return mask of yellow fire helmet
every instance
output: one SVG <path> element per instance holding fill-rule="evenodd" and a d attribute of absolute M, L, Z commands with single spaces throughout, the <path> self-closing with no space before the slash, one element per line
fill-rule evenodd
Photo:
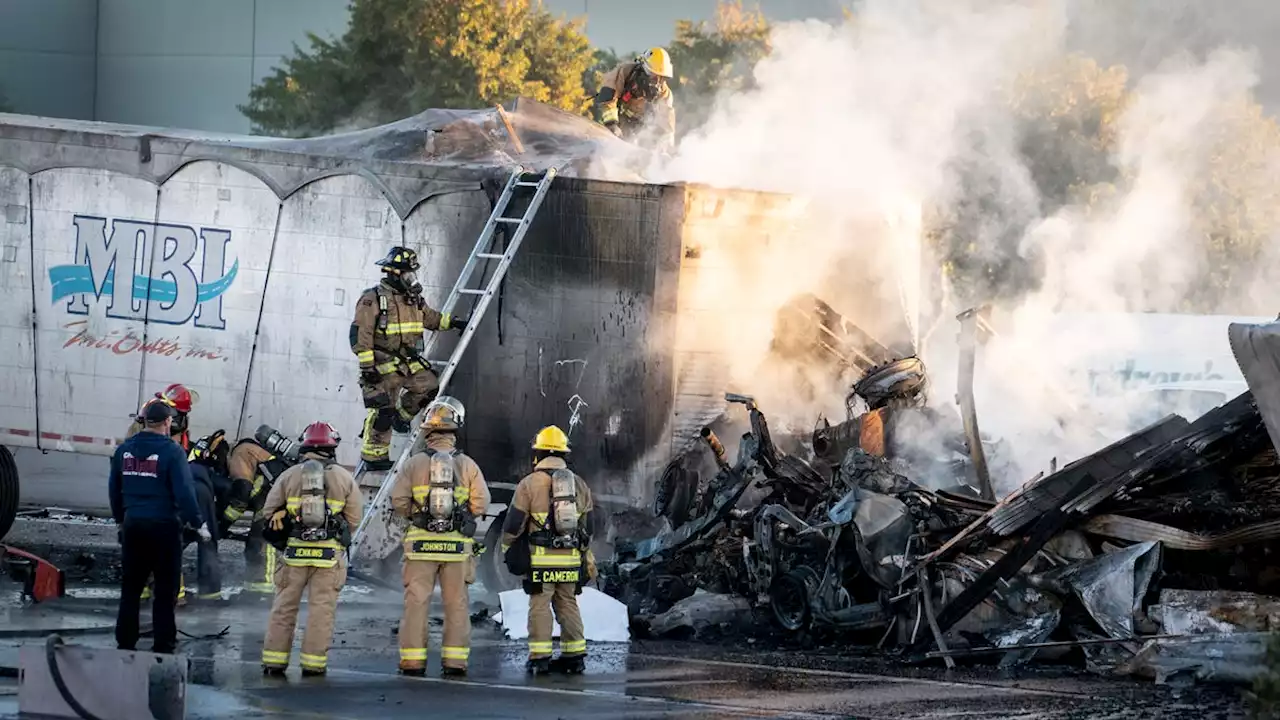
<path fill-rule="evenodd" d="M 567 453 L 569 452 L 569 447 L 568 436 L 559 428 L 553 425 L 545 427 L 537 433 L 532 446 L 533 449 L 538 450 Z"/>
<path fill-rule="evenodd" d="M 668 53 L 664 48 L 658 47 L 653 47 L 646 51 L 642 57 L 642 66 L 650 74 L 667 78 L 672 78 L 674 74 L 673 66 Z"/>
<path fill-rule="evenodd" d="M 422 426 L 427 432 L 457 430 L 464 424 L 465 416 L 465 409 L 460 401 L 450 396 L 439 396 L 427 406 Z"/>

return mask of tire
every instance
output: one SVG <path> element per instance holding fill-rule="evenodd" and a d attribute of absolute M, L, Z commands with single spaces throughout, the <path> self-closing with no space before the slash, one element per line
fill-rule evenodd
<path fill-rule="evenodd" d="M 812 619 L 810 604 L 811 594 L 816 585 L 816 575 L 806 567 L 798 567 L 777 578 L 773 583 L 769 593 L 773 619 L 780 628 L 789 632 L 799 632 L 808 628 Z"/>
<path fill-rule="evenodd" d="M 5 446 L 0 446 L 0 541 L 11 528 L 17 513 L 19 501 L 19 487 L 18 472 L 15 461 L 10 451 Z"/>
<path fill-rule="evenodd" d="M 522 588 L 522 579 L 508 572 L 503 561 L 501 545 L 503 524 L 508 513 L 505 509 L 491 522 L 484 539 L 485 551 L 480 557 L 477 570 L 477 575 L 487 591 L 495 596 L 505 591 Z"/>

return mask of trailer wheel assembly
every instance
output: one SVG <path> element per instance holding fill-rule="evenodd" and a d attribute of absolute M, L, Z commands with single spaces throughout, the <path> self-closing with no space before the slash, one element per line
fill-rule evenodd
<path fill-rule="evenodd" d="M 478 567 L 479 578 L 487 590 L 496 595 L 506 591 L 523 587 L 520 578 L 508 572 L 503 561 L 502 544 L 502 528 L 508 512 L 504 510 L 492 522 L 487 529 L 484 540 L 485 552 L 479 556 Z"/>
<path fill-rule="evenodd" d="M 781 628 L 790 632 L 796 632 L 807 628 L 811 619 L 811 608 L 810 603 L 818 584 L 818 578 L 812 570 L 803 566 L 791 570 L 776 579 L 770 588 L 769 597 L 774 619 Z"/>
<path fill-rule="evenodd" d="M 0 445 L 0 540 L 4 537 L 11 528 L 17 513 L 19 501 L 19 483 L 17 466 L 12 454 L 6 447 Z"/>

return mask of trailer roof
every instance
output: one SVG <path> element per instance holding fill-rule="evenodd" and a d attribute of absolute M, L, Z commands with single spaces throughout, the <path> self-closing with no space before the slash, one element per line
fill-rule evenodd
<path fill-rule="evenodd" d="M 427 196 L 474 187 L 485 179 L 504 174 L 518 163 L 535 172 L 556 166 L 562 176 L 640 183 L 645 181 L 627 166 L 638 151 L 588 119 L 526 98 L 518 98 L 504 108 L 519 141 L 520 153 L 497 108 L 470 110 L 431 109 L 389 124 L 314 138 L 277 138 L 0 113 L 0 164 L 32 173 L 59 167 L 102 168 L 145 178 L 160 184 L 184 165 L 199 160 L 214 160 L 236 166 L 264 180 L 282 199 L 315 179 L 341 174 L 358 174 L 380 186 L 403 218 Z"/>

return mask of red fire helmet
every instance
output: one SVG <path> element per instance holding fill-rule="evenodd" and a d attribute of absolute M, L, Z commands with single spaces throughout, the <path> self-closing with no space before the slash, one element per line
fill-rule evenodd
<path fill-rule="evenodd" d="M 199 398 L 198 394 L 183 385 L 178 383 L 173 383 L 158 395 L 175 408 L 180 413 L 186 414 L 190 412 L 193 405 L 197 402 Z"/>
<path fill-rule="evenodd" d="M 336 448 L 341 439 L 336 430 L 329 423 L 318 421 L 307 426 L 299 437 L 299 441 L 302 448 Z"/>

